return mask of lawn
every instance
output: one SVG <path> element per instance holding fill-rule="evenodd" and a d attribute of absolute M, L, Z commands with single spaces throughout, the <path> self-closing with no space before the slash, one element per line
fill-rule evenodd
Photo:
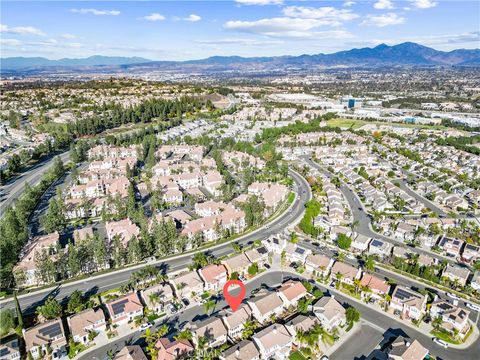
<path fill-rule="evenodd" d="M 289 357 L 290 360 L 308 360 L 298 351 L 296 351 L 292 353 Z"/>
<path fill-rule="evenodd" d="M 437 125 L 431 125 L 411 124 L 399 123 L 379 122 L 359 120 L 355 119 L 337 118 L 338 119 L 328 120 L 327 125 L 334 127 L 348 128 L 357 129 L 361 127 L 366 124 L 372 124 L 388 126 L 400 127 L 419 128 L 437 130 L 442 130 L 447 129 L 446 127 Z"/>
<path fill-rule="evenodd" d="M 462 344 L 462 342 L 454 339 L 455 338 L 452 338 L 451 334 L 445 331 L 440 330 L 438 331 L 435 330 L 431 331 L 431 334 L 440 339 L 452 344 Z"/>

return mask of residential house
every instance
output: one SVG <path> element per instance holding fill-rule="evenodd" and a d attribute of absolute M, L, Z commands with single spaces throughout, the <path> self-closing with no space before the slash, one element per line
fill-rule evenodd
<path fill-rule="evenodd" d="M 219 360 L 260 360 L 260 353 L 253 341 L 247 340 L 243 340 L 222 352 L 219 356 Z"/>
<path fill-rule="evenodd" d="M 400 222 L 397 226 L 397 227 L 394 233 L 394 237 L 400 240 L 405 241 L 403 240 L 410 241 L 414 240 L 415 236 L 416 227 L 412 225 L 405 222 Z"/>
<path fill-rule="evenodd" d="M 480 271 L 476 271 L 474 274 L 470 284 L 473 289 L 477 291 L 479 291 L 480 289 Z"/>
<path fill-rule="evenodd" d="M 15 338 L 0 344 L 0 359 L 5 360 L 20 360 L 21 356 L 18 338 Z"/>
<path fill-rule="evenodd" d="M 227 272 L 226 267 L 222 265 L 210 264 L 197 271 L 204 282 L 204 291 L 213 291 L 222 290 L 223 286 L 227 281 Z"/>
<path fill-rule="evenodd" d="M 447 278 L 453 282 L 456 283 L 461 286 L 465 286 L 471 273 L 469 269 L 465 267 L 462 267 L 457 265 L 453 265 L 449 263 L 450 264 L 447 264 L 442 274 L 442 277 Z"/>
<path fill-rule="evenodd" d="M 470 311 L 454 305 L 444 300 L 440 300 L 432 303 L 430 310 L 430 314 L 432 319 L 439 317 L 441 317 L 443 322 L 442 324 L 442 328 L 448 331 L 453 333 L 457 333 L 462 339 L 467 334 L 470 329 L 470 324 L 468 320 L 469 319 Z"/>
<path fill-rule="evenodd" d="M 117 353 L 113 359 L 114 360 L 148 360 L 144 353 L 142 349 L 139 345 L 131 345 L 129 346 L 125 346 Z"/>
<path fill-rule="evenodd" d="M 358 252 L 362 252 L 367 251 L 369 245 L 372 239 L 362 234 L 358 234 L 352 241 L 351 246 L 350 246 L 352 250 Z"/>
<path fill-rule="evenodd" d="M 265 246 L 269 252 L 273 252 L 279 254 L 281 254 L 284 249 L 285 249 L 287 244 L 287 240 L 283 237 L 276 236 L 272 236 L 263 242 Z"/>
<path fill-rule="evenodd" d="M 480 257 L 480 247 L 476 245 L 468 243 L 466 243 L 462 253 L 462 259 L 465 261 L 469 262 L 473 262 L 477 261 Z"/>
<path fill-rule="evenodd" d="M 370 296 L 375 299 L 379 300 L 384 298 L 385 295 L 389 293 L 390 285 L 384 280 L 368 273 L 364 273 L 360 282 L 362 290 L 362 297 Z"/>
<path fill-rule="evenodd" d="M 59 232 L 55 232 L 47 235 L 36 237 L 32 240 L 28 242 L 26 246 L 22 250 L 19 261 L 14 268 L 15 277 L 22 280 L 22 285 L 27 286 L 41 284 L 42 280 L 37 277 L 37 266 L 35 260 L 35 255 L 45 252 L 50 256 L 54 255 L 59 242 Z"/>
<path fill-rule="evenodd" d="M 406 338 L 402 336 L 398 336 L 392 343 L 387 350 L 388 360 L 422 360 L 426 359 L 429 353 L 428 349 L 424 347 L 416 340 L 412 341 L 410 338 Z"/>
<path fill-rule="evenodd" d="M 251 311 L 250 307 L 246 304 L 241 304 L 237 310 L 233 311 L 229 308 L 224 311 L 222 315 L 222 320 L 224 324 L 227 329 L 229 340 L 234 341 L 242 336 L 243 331 L 245 322 L 251 317 Z"/>
<path fill-rule="evenodd" d="M 370 244 L 369 247 L 368 253 L 371 255 L 377 256 L 382 259 L 391 255 L 392 250 L 393 246 L 390 243 L 382 241 L 377 239 L 373 239 Z"/>
<path fill-rule="evenodd" d="M 257 333 L 253 337 L 253 341 L 259 350 L 262 359 L 269 359 L 273 357 L 283 360 L 288 358 L 292 345 L 292 337 L 284 325 L 275 323 Z"/>
<path fill-rule="evenodd" d="M 94 332 L 98 334 L 106 330 L 106 321 L 104 313 L 101 308 L 95 309 L 91 308 L 78 313 L 67 317 L 67 322 L 72 336 L 74 341 L 78 343 L 87 344 L 90 342 L 89 336 L 90 332 Z"/>
<path fill-rule="evenodd" d="M 245 254 L 251 263 L 255 263 L 257 264 L 259 268 L 264 266 L 268 261 L 268 251 L 265 246 L 260 246 L 262 247 L 255 248 L 245 251 Z"/>
<path fill-rule="evenodd" d="M 246 301 L 250 307 L 252 311 L 252 315 L 258 322 L 262 324 L 268 322 L 273 315 L 275 317 L 280 315 L 284 309 L 284 304 L 280 297 L 278 296 L 277 292 L 260 292 L 254 297 Z"/>
<path fill-rule="evenodd" d="M 287 245 L 285 249 L 285 253 L 287 261 L 292 262 L 298 263 L 302 265 L 305 263 L 307 256 L 311 254 L 311 250 L 307 249 L 306 249 L 295 244 L 288 242 Z"/>
<path fill-rule="evenodd" d="M 318 319 L 323 327 L 328 331 L 330 331 L 337 327 L 346 324 L 346 311 L 344 307 L 337 301 L 333 295 L 331 296 L 324 296 L 318 300 L 315 304 L 312 305 L 312 310 L 315 315 Z"/>
<path fill-rule="evenodd" d="M 206 342 L 206 347 L 213 348 L 225 344 L 227 341 L 227 337 L 228 333 L 222 320 L 218 317 L 210 317 L 205 320 L 198 323 L 190 324 L 192 331 L 192 341 L 197 347 L 200 337 L 204 338 Z"/>
<path fill-rule="evenodd" d="M 248 267 L 252 264 L 244 253 L 240 253 L 230 258 L 221 261 L 221 262 L 225 267 L 227 270 L 229 276 L 231 277 L 234 272 L 240 276 L 246 276 L 248 269 Z"/>
<path fill-rule="evenodd" d="M 143 306 L 136 292 L 132 292 L 121 297 L 115 300 L 110 301 L 106 305 L 112 324 L 121 325 L 127 324 L 127 323 L 132 321 L 135 317 L 143 315 Z"/>
<path fill-rule="evenodd" d="M 332 267 L 330 278 L 334 280 L 338 280 L 341 282 L 351 285 L 353 285 L 355 279 L 360 279 L 362 271 L 358 268 L 352 266 L 348 264 L 336 261 Z"/>
<path fill-rule="evenodd" d="M 390 307 L 395 311 L 399 312 L 403 318 L 409 319 L 418 320 L 425 314 L 427 299 L 427 297 L 410 289 L 403 286 L 397 285 L 392 293 L 391 298 Z"/>
<path fill-rule="evenodd" d="M 334 262 L 334 259 L 320 254 L 310 254 L 306 257 L 305 266 L 306 270 L 311 273 L 321 275 L 319 276 L 327 277 Z"/>
<path fill-rule="evenodd" d="M 164 283 L 151 286 L 141 291 L 140 295 L 144 303 L 148 308 L 150 310 L 158 313 L 162 311 L 166 305 L 174 300 L 175 296 L 172 288 L 169 283 Z"/>
<path fill-rule="evenodd" d="M 191 271 L 178 276 L 169 282 L 171 282 L 177 295 L 177 297 L 181 298 L 185 297 L 192 298 L 196 295 L 200 295 L 203 291 L 204 287 L 204 282 L 196 271 Z"/>
<path fill-rule="evenodd" d="M 64 327 L 61 319 L 54 319 L 37 325 L 28 329 L 22 329 L 25 341 L 26 351 L 30 353 L 34 359 L 43 359 L 48 349 L 50 349 L 53 357 L 56 358 L 60 358 L 67 354 L 66 348 L 67 344 Z"/>
<path fill-rule="evenodd" d="M 129 241 L 139 236 L 140 232 L 140 228 L 129 219 L 128 218 L 119 221 L 107 222 L 105 226 L 108 240 L 112 242 L 115 237 L 118 236 L 120 240 L 125 247 L 127 246 Z"/>
<path fill-rule="evenodd" d="M 284 303 L 285 308 L 293 307 L 297 306 L 299 300 L 307 295 L 307 291 L 303 284 L 300 281 L 290 280 L 284 283 L 283 283 L 281 287 L 277 289 L 278 295 Z"/>
<path fill-rule="evenodd" d="M 186 339 L 171 341 L 167 338 L 160 338 L 155 345 L 155 348 L 158 350 L 156 360 L 174 360 L 183 358 L 187 359 L 189 355 L 193 353 L 194 348 L 190 342 Z"/>
<path fill-rule="evenodd" d="M 439 245 L 439 247 L 445 252 L 447 256 L 451 256 L 456 258 L 460 256 L 460 253 L 463 246 L 465 242 L 463 240 L 447 238 L 448 237 L 444 237 L 440 240 Z"/>
<path fill-rule="evenodd" d="M 89 239 L 93 239 L 94 234 L 92 226 L 88 226 L 86 227 L 74 230 L 73 235 L 73 239 L 74 237 L 75 244 L 85 241 Z"/>
<path fill-rule="evenodd" d="M 310 330 L 314 325 L 318 323 L 318 319 L 314 316 L 310 315 L 306 316 L 301 314 L 296 316 L 292 319 L 285 323 L 285 326 L 291 335 L 293 339 L 294 344 L 299 345 L 296 339 L 297 332 L 300 330 L 306 332 Z"/>

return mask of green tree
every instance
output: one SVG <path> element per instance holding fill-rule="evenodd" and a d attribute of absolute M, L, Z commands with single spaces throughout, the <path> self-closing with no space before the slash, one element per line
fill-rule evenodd
<path fill-rule="evenodd" d="M 346 320 L 348 324 L 352 324 L 359 321 L 360 319 L 360 313 L 356 308 L 352 307 L 348 307 L 346 310 Z"/>
<path fill-rule="evenodd" d="M 10 333 L 10 331 L 14 329 L 16 325 L 15 319 L 15 315 L 11 309 L 3 308 L 5 309 L 0 309 L 0 337 L 2 337 Z"/>
<path fill-rule="evenodd" d="M 46 319 L 49 320 L 56 319 L 60 317 L 62 313 L 62 307 L 57 300 L 50 296 L 51 297 L 48 297 L 44 304 L 44 305 L 37 307 L 37 311 L 36 309 L 37 314 L 42 316 Z"/>
<path fill-rule="evenodd" d="M 248 273 L 250 276 L 254 276 L 258 273 L 259 269 L 257 263 L 252 263 L 248 268 Z"/>
<path fill-rule="evenodd" d="M 44 228 L 47 233 L 51 233 L 57 231 L 62 231 L 66 226 L 67 221 L 64 213 L 63 204 L 62 206 L 61 201 L 54 198 L 50 202 L 49 207 L 47 212 L 42 219 L 42 224 Z"/>
<path fill-rule="evenodd" d="M 17 321 L 19 328 L 22 329 L 24 328 L 23 315 L 19 302 L 16 290 L 14 293 L 14 299 L 16 311 Z"/>
<path fill-rule="evenodd" d="M 85 309 L 85 304 L 83 300 L 83 295 L 81 291 L 77 290 L 76 290 L 70 295 L 69 300 L 67 306 L 67 312 L 71 314 L 80 312 Z"/>
<path fill-rule="evenodd" d="M 339 234 L 337 238 L 337 243 L 338 247 L 345 250 L 350 248 L 350 247 L 352 240 L 350 237 L 344 234 Z"/>

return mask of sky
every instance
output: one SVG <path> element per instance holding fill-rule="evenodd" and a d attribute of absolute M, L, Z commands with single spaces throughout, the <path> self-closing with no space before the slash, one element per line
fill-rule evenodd
<path fill-rule="evenodd" d="M 362 47 L 372 47 L 382 43 L 392 45 L 408 41 L 412 41 L 441 50 L 450 50 L 460 48 L 480 48 L 480 1 L 407 0 L 333 1 L 243 0 L 217 1 L 27 1 L 2 1 L 0 12 L 0 57 L 23 56 L 42 56 L 50 59 L 87 57 L 93 55 L 122 56 L 138 56 L 153 60 L 179 60 L 200 59 L 215 55 L 270 56 L 328 53 Z"/>

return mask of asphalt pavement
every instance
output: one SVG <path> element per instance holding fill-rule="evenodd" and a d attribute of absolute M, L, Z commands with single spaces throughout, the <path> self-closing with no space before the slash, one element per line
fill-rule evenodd
<path fill-rule="evenodd" d="M 0 200 L 0 218 L 9 206 L 13 205 L 14 201 L 23 193 L 26 183 L 33 187 L 39 183 L 45 173 L 54 163 L 55 156 L 42 163 L 34 166 L 34 167 L 17 176 L 14 180 L 3 186 L 1 188 L 4 194 Z M 65 164 L 69 159 L 69 151 L 68 151 L 58 155 Z"/>
<path fill-rule="evenodd" d="M 337 290 L 328 288 L 321 284 L 315 283 L 322 291 L 335 295 L 335 299 L 345 306 L 352 306 L 360 311 L 362 319 L 374 325 L 368 325 L 366 336 L 370 334 L 374 338 L 365 339 L 365 334 L 357 338 L 343 346 L 332 355 L 332 359 L 354 359 L 350 357 L 342 357 L 342 350 L 346 354 L 363 354 L 372 350 L 377 340 L 381 341 L 386 336 L 399 335 L 408 336 L 413 339 L 417 339 L 422 345 L 429 349 L 431 354 L 444 360 L 477 360 L 480 352 L 480 341 L 478 340 L 469 347 L 465 349 L 444 348 L 434 343 L 431 336 L 413 328 L 407 326 L 384 313 L 378 311 L 365 304 L 354 301 Z M 304 280 L 306 279 L 300 275 L 283 271 L 269 271 L 261 274 L 247 284 L 247 299 L 250 295 L 252 290 L 262 286 L 273 288 L 290 278 Z M 97 360 L 103 360 L 109 350 L 118 351 L 125 345 L 138 344 L 143 344 L 142 332 L 138 331 L 133 334 L 117 339 L 107 345 L 89 352 L 78 358 L 84 360 L 88 359 Z M 193 307 L 165 320 L 173 332 L 186 322 L 193 321 L 201 321 L 207 317 L 202 305 Z M 222 299 L 218 302 L 213 315 L 227 305 Z M 160 327 L 161 323 L 156 326 Z"/>
<path fill-rule="evenodd" d="M 80 290 L 87 295 L 91 295 L 118 287 L 122 284 L 128 282 L 132 273 L 147 265 L 147 264 L 116 271 L 102 275 L 93 275 L 85 280 L 69 282 L 55 286 L 25 294 L 19 296 L 19 301 L 23 311 L 26 313 L 31 313 L 35 312 L 36 307 L 43 304 L 50 295 L 60 301 L 66 301 L 71 293 L 76 290 Z M 304 178 L 295 172 L 289 172 L 294 180 L 297 188 L 299 189 L 296 199 L 290 210 L 283 213 L 273 220 L 267 225 L 256 231 L 234 240 L 236 242 L 242 245 L 250 244 L 257 240 L 262 240 L 267 238 L 272 235 L 285 231 L 290 225 L 300 219 L 303 215 L 304 205 L 311 197 L 310 187 Z M 193 253 L 184 255 L 180 255 L 170 259 L 160 260 L 152 264 L 158 267 L 163 271 L 170 273 L 188 268 L 192 261 Z M 202 251 L 210 253 L 216 257 L 221 257 L 230 254 L 233 250 L 230 242 L 227 242 Z M 0 301 L 0 308 L 13 308 L 14 306 L 12 298 L 8 298 Z"/>

